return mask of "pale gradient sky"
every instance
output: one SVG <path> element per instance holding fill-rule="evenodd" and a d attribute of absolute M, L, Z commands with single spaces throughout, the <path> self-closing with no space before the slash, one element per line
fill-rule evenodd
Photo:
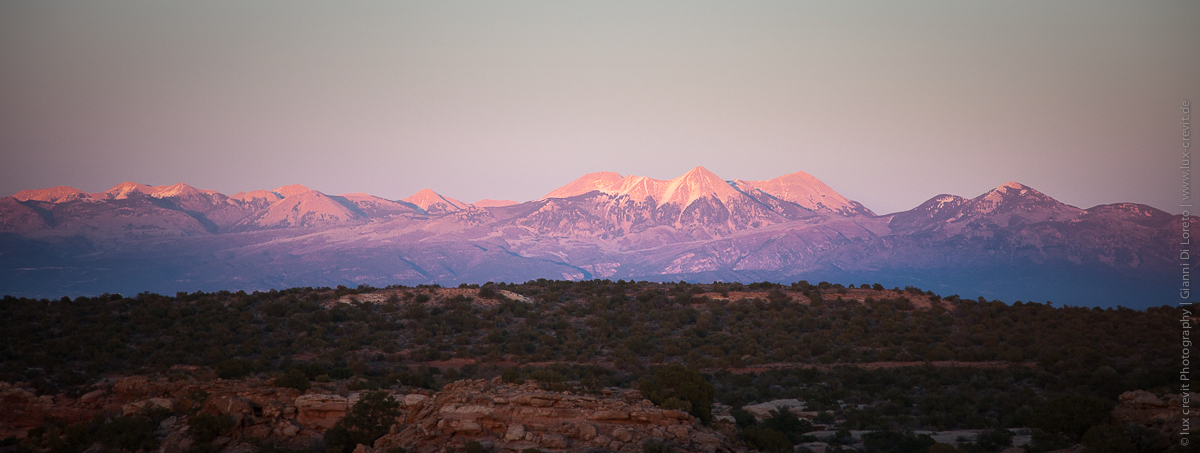
<path fill-rule="evenodd" d="M 1177 212 L 1182 100 L 1200 101 L 1200 1 L 810 2 L 590 1 L 485 2 L 111 1 L 79 2 L 5 0 L 0 3 L 0 195 L 61 184 L 99 192 L 127 179 L 154 185 L 182 182 L 227 193 L 299 183 L 332 194 L 361 191 L 396 200 L 426 188 L 469 202 L 482 198 L 535 199 L 587 172 L 608 171 L 670 179 L 699 164 L 727 179 L 764 180 L 802 169 L 880 214 L 908 209 L 937 194 L 977 195 L 1013 179 L 1081 208 L 1124 200 Z"/>

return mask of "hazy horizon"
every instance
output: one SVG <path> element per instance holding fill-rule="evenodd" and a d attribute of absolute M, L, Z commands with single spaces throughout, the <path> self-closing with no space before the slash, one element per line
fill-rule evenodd
<path fill-rule="evenodd" d="M 0 150 L 0 194 L 65 185 L 96 193 L 126 180 L 155 185 L 179 183 L 229 194 L 299 183 L 330 194 L 361 192 L 397 200 L 425 188 L 463 201 L 536 199 L 584 174 L 604 170 L 668 180 L 700 165 L 727 179 L 763 180 L 802 170 L 880 214 L 907 210 L 942 192 L 972 198 L 1011 179 L 1081 208 L 1116 202 L 1144 203 L 1174 213 L 1179 199 L 1180 103 L 1200 93 L 1200 2 L 1018 2 L 971 4 L 952 2 L 830 4 L 678 2 L 402 2 L 306 3 L 288 2 L 173 4 L 142 2 L 75 3 L 15 1 L 0 4 Z"/>

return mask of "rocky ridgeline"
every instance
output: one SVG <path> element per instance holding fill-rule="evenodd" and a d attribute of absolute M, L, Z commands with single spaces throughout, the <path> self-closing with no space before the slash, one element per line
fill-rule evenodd
<path fill-rule="evenodd" d="M 460 449 L 473 440 L 498 452 L 538 448 L 544 451 L 579 452 L 600 448 L 615 451 L 640 451 L 648 440 L 676 446 L 678 451 L 722 452 L 740 451 L 728 436 L 703 426 L 688 413 L 658 408 L 634 390 L 605 390 L 603 395 L 592 396 L 540 390 L 536 385 L 503 384 L 499 381 L 465 380 L 449 384 L 439 392 L 418 389 L 391 393 L 400 403 L 401 414 L 387 435 L 371 446 L 359 446 L 359 452 L 384 452 L 397 445 L 418 452 L 441 452 L 448 446 Z M 230 415 L 234 427 L 212 443 L 229 453 L 251 452 L 257 442 L 290 448 L 305 448 L 318 444 L 325 432 L 344 416 L 360 395 L 340 388 L 314 388 L 305 393 L 291 389 L 273 387 L 261 380 L 177 380 L 137 376 L 109 380 L 99 388 L 75 398 L 66 395 L 36 396 L 31 390 L 0 381 L 0 438 L 11 436 L 22 438 L 49 417 L 68 425 L 88 421 L 97 414 L 110 416 L 134 414 L 156 405 L 174 413 L 163 421 L 156 432 L 162 453 L 182 453 L 195 444 L 188 432 L 189 420 L 199 413 Z"/>
<path fill-rule="evenodd" d="M 577 395 L 566 392 L 545 391 L 532 384 L 521 385 L 505 384 L 499 381 L 463 380 L 448 385 L 431 398 L 418 395 L 407 395 L 402 402 L 406 413 L 404 423 L 395 425 L 392 433 L 378 440 L 372 448 L 363 448 L 362 452 L 381 453 L 392 447 L 401 447 L 421 453 L 441 451 L 446 446 L 463 448 L 467 442 L 474 441 L 498 451 L 520 451 L 531 447 L 547 451 L 580 452 L 596 449 L 624 452 L 642 451 L 644 442 L 657 442 L 676 446 L 677 451 L 716 452 L 740 451 L 726 435 L 703 426 L 688 413 L 658 408 L 634 390 L 605 390 L 602 396 Z"/>
<path fill-rule="evenodd" d="M 197 413 L 224 414 L 231 416 L 234 425 L 229 435 L 216 440 L 218 446 L 236 447 L 254 438 L 293 448 L 306 447 L 322 437 L 323 432 L 344 416 L 355 395 L 345 397 L 332 394 L 303 394 L 297 390 L 273 387 L 261 380 L 171 380 L 142 376 L 109 379 L 98 389 L 74 398 L 61 394 L 53 396 L 36 396 L 29 390 L 0 381 L 0 405 L 6 409 L 0 412 L 0 438 L 10 436 L 25 437 L 30 429 L 42 425 L 48 417 L 59 423 L 70 425 L 90 420 L 99 413 L 108 416 L 129 415 L 154 406 L 169 410 L 174 414 L 161 422 L 158 433 L 162 452 L 181 452 L 192 446 L 192 438 L 187 434 L 189 415 Z"/>
<path fill-rule="evenodd" d="M 704 426 L 685 412 L 658 408 L 635 390 L 605 389 L 600 396 L 541 390 L 536 384 L 508 384 L 497 380 L 461 380 L 445 386 L 440 392 L 418 389 L 390 392 L 400 404 L 401 414 L 387 434 L 372 445 L 360 445 L 355 453 L 385 453 L 393 447 L 402 447 L 411 452 L 426 453 L 443 452 L 447 446 L 461 452 L 471 440 L 497 452 L 515 452 L 530 448 L 551 452 L 584 452 L 589 451 L 640 452 L 648 441 L 671 445 L 678 451 L 715 453 L 745 451 L 745 447 L 732 440 L 733 424 L 723 420 L 714 424 L 719 430 Z M 157 432 L 161 453 L 183 453 L 195 444 L 188 432 L 190 419 L 201 413 L 229 415 L 234 425 L 212 443 L 226 453 L 250 453 L 257 442 L 298 449 L 319 445 L 325 431 L 345 416 L 361 395 L 332 384 L 319 385 L 305 393 L 291 389 L 273 387 L 263 380 L 179 379 L 134 376 L 106 380 L 93 391 L 74 397 L 65 394 L 36 396 L 31 389 L 0 381 L 0 438 L 11 436 L 22 438 L 49 418 L 66 425 L 86 422 L 99 413 L 109 417 L 134 414 L 157 405 L 173 414 L 162 421 Z M 1123 393 L 1111 415 L 1111 424 L 1137 424 L 1169 434 L 1170 428 L 1179 425 L 1181 402 L 1178 395 L 1158 395 L 1141 390 Z"/>

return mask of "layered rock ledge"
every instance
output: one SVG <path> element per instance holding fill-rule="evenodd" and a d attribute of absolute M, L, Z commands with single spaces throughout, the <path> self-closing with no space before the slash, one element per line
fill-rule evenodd
<path fill-rule="evenodd" d="M 641 452 L 646 441 L 674 445 L 677 450 L 714 453 L 740 451 L 727 436 L 702 425 L 692 416 L 684 412 L 659 408 L 633 390 L 605 390 L 603 395 L 593 396 L 543 390 L 532 384 L 516 385 L 498 381 L 465 380 L 449 384 L 432 397 L 408 395 L 403 400 L 405 414 L 403 423 L 395 425 L 392 433 L 378 440 L 372 448 L 362 448 L 364 452 L 381 453 L 392 447 L 401 447 L 421 453 L 433 453 L 446 447 L 463 448 L 467 442 L 474 441 L 498 451 L 519 451 L 529 448 L 560 452 L 583 452 L 596 449 L 604 449 L 617 452 Z"/>

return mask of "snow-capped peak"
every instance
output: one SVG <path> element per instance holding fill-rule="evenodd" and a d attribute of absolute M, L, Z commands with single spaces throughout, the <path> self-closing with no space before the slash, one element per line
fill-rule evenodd
<path fill-rule="evenodd" d="M 802 171 L 784 175 L 767 181 L 751 181 L 733 180 L 732 185 L 745 192 L 759 190 L 778 199 L 796 204 L 812 211 L 829 211 L 847 214 L 864 210 L 861 206 L 841 195 L 816 178 Z"/>
<path fill-rule="evenodd" d="M 420 207 L 423 210 L 430 213 L 436 213 L 451 212 L 466 209 L 469 205 L 455 199 L 443 196 L 429 189 L 424 189 L 409 197 L 400 200 Z"/>
<path fill-rule="evenodd" d="M 298 194 L 310 191 L 311 189 L 305 186 L 298 184 L 294 184 L 290 185 L 286 185 L 272 190 L 272 192 L 284 198 L 288 197 L 292 195 Z"/>
<path fill-rule="evenodd" d="M 27 201 L 31 200 L 54 203 L 70 201 L 90 197 L 87 193 L 73 187 L 65 186 L 55 186 L 55 187 L 44 189 L 25 190 L 19 191 L 12 197 L 20 201 Z"/>
<path fill-rule="evenodd" d="M 697 199 L 707 196 L 712 196 L 724 201 L 739 195 L 727 182 L 703 167 L 695 167 L 683 175 L 671 180 L 662 180 L 632 175 L 624 177 L 614 172 L 601 172 L 588 174 L 547 194 L 543 199 L 552 198 L 566 198 L 595 191 L 618 196 L 627 196 L 633 200 L 642 201 L 649 198 L 660 206 L 669 203 L 677 204 L 682 207 L 688 206 Z"/>
<path fill-rule="evenodd" d="M 540 199 L 557 198 L 567 198 L 595 191 L 601 191 L 607 193 L 613 193 L 615 187 L 619 186 L 623 183 L 624 179 L 621 175 L 615 172 L 598 172 L 587 174 L 549 193 Z"/>
<path fill-rule="evenodd" d="M 104 193 L 111 199 L 124 199 L 129 198 L 131 194 L 138 193 L 147 195 L 154 191 L 154 187 L 143 184 L 127 181 L 118 184 Z"/>
<path fill-rule="evenodd" d="M 1018 195 L 1042 195 L 1037 191 L 1016 181 L 1009 181 L 995 188 L 980 197 L 983 202 L 995 204 L 1000 202 L 1007 197 Z"/>
<path fill-rule="evenodd" d="M 705 197 L 712 197 L 724 202 L 741 195 L 735 188 L 712 172 L 702 167 L 698 166 L 681 176 L 669 181 L 656 198 L 659 206 L 670 203 L 675 204 L 683 208 L 688 206 L 698 199 Z"/>

